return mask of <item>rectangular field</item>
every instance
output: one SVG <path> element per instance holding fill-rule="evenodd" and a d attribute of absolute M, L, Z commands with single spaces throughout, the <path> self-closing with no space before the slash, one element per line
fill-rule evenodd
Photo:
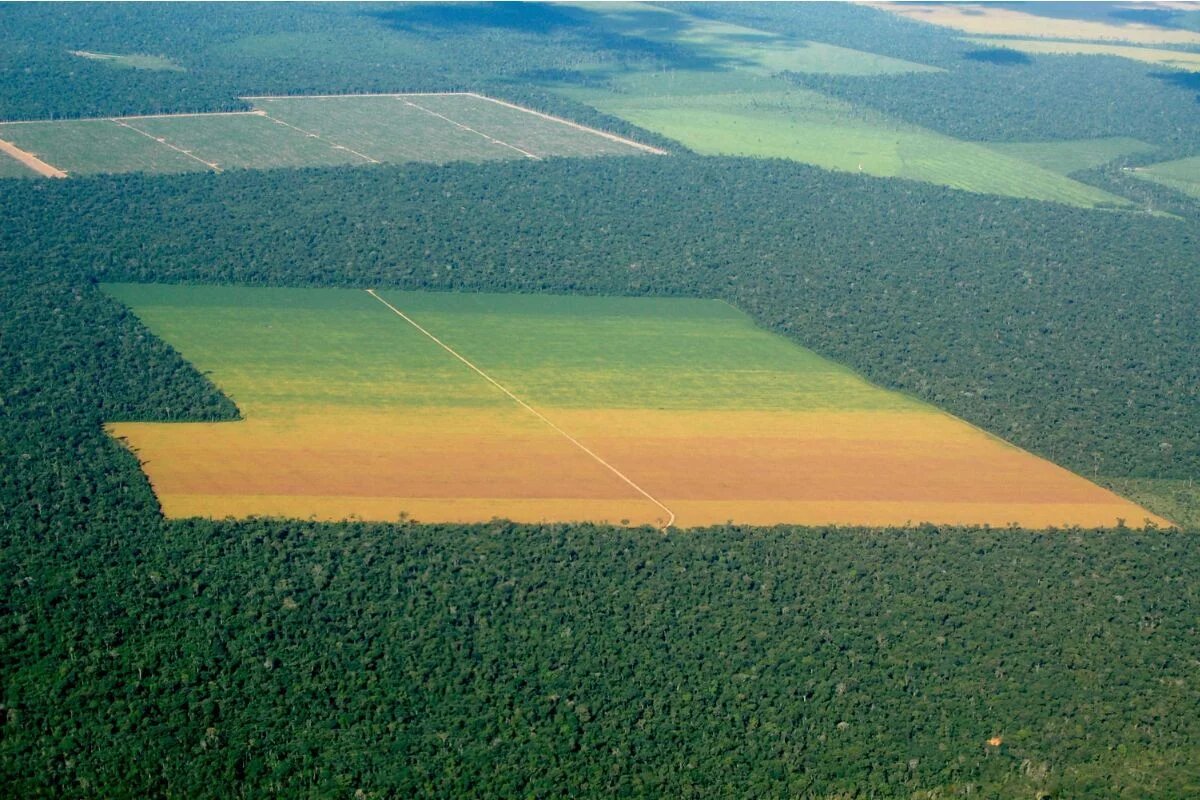
<path fill-rule="evenodd" d="M 1196 198 L 1200 198 L 1200 155 L 1177 160 L 1154 164 L 1134 169 L 1129 172 L 1136 177 L 1162 185 Z"/>
<path fill-rule="evenodd" d="M 733 522 L 898 525 L 913 522 L 1091 526 L 1164 521 L 1106 490 L 910 398 L 873 386 L 854 373 L 755 327 L 746 316 L 720 301 L 136 285 L 105 287 L 238 403 L 245 420 L 225 423 L 112 423 L 107 428 L 139 455 L 167 516 L 276 516 L 393 520 L 405 515 L 424 521 L 589 520 L 685 527 Z"/>
<path fill-rule="evenodd" d="M 557 156 L 631 155 L 664 152 L 615 135 L 474 94 L 409 94 L 248 98 L 257 109 L 249 112 L 163 115 L 106 119 L 0 123 L 0 139 L 71 175 L 139 171 L 154 173 L 378 163 L 477 161 L 519 158 L 537 160 Z"/>

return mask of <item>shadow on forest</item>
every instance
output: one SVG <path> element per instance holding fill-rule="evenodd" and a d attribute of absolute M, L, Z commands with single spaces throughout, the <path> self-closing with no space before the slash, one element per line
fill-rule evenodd
<path fill-rule="evenodd" d="M 962 54 L 963 59 L 979 62 L 1002 66 L 1010 66 L 1027 65 L 1032 63 L 1032 59 L 1024 53 L 1007 48 L 986 48 L 966 52 Z"/>

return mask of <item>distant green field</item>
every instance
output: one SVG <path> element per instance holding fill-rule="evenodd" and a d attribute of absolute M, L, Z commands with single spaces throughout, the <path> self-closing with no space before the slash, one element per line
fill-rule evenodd
<path fill-rule="evenodd" d="M 1138 178 L 1156 183 L 1200 199 L 1200 155 L 1187 158 L 1155 164 L 1135 169 L 1129 173 Z"/>
<path fill-rule="evenodd" d="M 80 50 L 71 51 L 73 55 L 90 60 L 97 61 L 119 68 L 134 69 L 153 71 L 185 71 L 185 69 L 166 57 L 142 54 L 116 54 Z"/>
<path fill-rule="evenodd" d="M 926 181 L 971 191 L 1059 202 L 1087 207 L 1103 204 L 1129 205 L 1124 199 L 1070 179 L 1045 168 L 978 144 L 954 139 L 923 128 L 894 121 L 882 115 L 812 91 L 798 89 L 783 81 L 735 73 L 718 77 L 703 73 L 646 73 L 614 79 L 611 89 L 560 88 L 564 93 L 638 125 L 673 138 L 701 154 L 780 157 L 837 170 Z M 722 87 L 724 92 L 704 94 L 697 91 L 709 82 Z"/>
<path fill-rule="evenodd" d="M 36 173 L 32 171 L 19 162 L 4 153 L 0 153 L 0 178 L 31 178 L 36 177 Z"/>
<path fill-rule="evenodd" d="M 986 144 L 991 149 L 1063 175 L 1100 166 L 1127 155 L 1151 153 L 1158 149 L 1153 145 L 1129 137 L 1110 137 L 1106 138 L 1040 142 L 999 142 Z"/>
<path fill-rule="evenodd" d="M 10 142 L 69 174 L 116 173 L 136 171 L 170 173 L 205 170 L 204 165 L 164 146 L 145 136 L 108 120 L 70 120 L 66 121 L 0 124 L 0 138 Z"/>
<path fill-rule="evenodd" d="M 640 3 L 604 3 L 574 3 L 596 14 L 595 24 L 619 34 L 687 45 L 697 54 L 711 58 L 729 67 L 735 67 L 767 75 L 785 71 L 853 75 L 873 75 L 918 72 L 940 72 L 940 69 L 915 62 L 818 42 L 800 40 L 767 31 L 695 16 L 671 8 Z"/>
<path fill-rule="evenodd" d="M 251 114 L 158 117 L 129 120 L 127 124 L 218 165 L 221 169 L 238 168 L 261 168 L 370 163 L 368 159 L 262 116 Z"/>

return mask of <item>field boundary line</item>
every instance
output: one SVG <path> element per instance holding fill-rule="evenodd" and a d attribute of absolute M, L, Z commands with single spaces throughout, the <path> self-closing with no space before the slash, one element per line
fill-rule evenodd
<path fill-rule="evenodd" d="M 465 92 L 461 94 L 494 103 L 552 121 L 645 151 L 658 155 L 669 155 L 668 151 L 637 142 L 633 140 L 587 126 L 562 118 L 527 108 L 505 101 L 471 92 Z"/>
<path fill-rule="evenodd" d="M 673 525 L 676 517 L 672 510 L 607 461 L 508 389 L 392 304 L 378 295 L 374 289 L 367 289 L 366 292 L 498 389 L 512 400 L 569 441 L 619 478 L 645 498 L 667 513 L 668 519 L 661 529 L 665 530 Z"/>
<path fill-rule="evenodd" d="M 122 120 L 124 118 L 111 118 L 111 121 L 122 127 L 127 128 L 203 164 L 217 173 L 224 171 L 215 163 L 207 161 L 200 157 L 169 142 L 163 137 L 157 137 L 145 131 L 139 129 Z"/>
<path fill-rule="evenodd" d="M 255 113 L 277 124 L 290 128 L 308 136 L 319 140 L 328 144 L 335 149 L 343 150 L 364 159 L 369 163 L 376 164 L 382 163 L 379 160 L 323 137 L 315 132 L 309 131 L 287 122 L 274 117 L 269 114 L 265 111 L 260 110 Z"/>
<path fill-rule="evenodd" d="M 25 166 L 41 176 L 61 179 L 68 177 L 66 172 L 44 161 L 33 154 L 26 151 L 7 141 L 0 139 L 0 151 L 6 153 Z"/>
<path fill-rule="evenodd" d="M 399 92 L 368 93 L 317 94 L 295 95 L 273 95 L 239 96 L 241 100 L 325 99 L 348 98 L 363 98 L 374 97 L 389 98 L 414 97 L 454 96 L 471 94 L 467 92 Z"/>
<path fill-rule="evenodd" d="M 243 111 L 184 112 L 176 113 L 136 115 L 117 117 L 66 117 L 49 119 L 0 121 L 0 127 L 22 125 L 71 123 L 76 122 L 108 122 L 117 119 L 127 120 L 150 119 L 163 119 L 222 116 L 261 115 L 261 111 L 255 110 Z"/>
<path fill-rule="evenodd" d="M 404 104 L 418 109 L 438 118 L 442 119 L 458 127 L 478 135 L 492 142 L 514 150 L 534 160 L 541 161 L 542 158 L 531 152 L 498 139 L 454 120 L 440 113 L 431 110 L 398 96 L 398 97 Z"/>

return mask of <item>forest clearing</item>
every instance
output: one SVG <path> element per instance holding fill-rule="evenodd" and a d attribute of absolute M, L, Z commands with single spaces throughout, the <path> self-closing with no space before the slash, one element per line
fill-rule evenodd
<path fill-rule="evenodd" d="M 144 115 L 129 117 L 0 123 L 0 140 L 12 144 L 3 150 L 32 167 L 32 157 L 47 165 L 42 174 L 65 172 L 70 175 L 140 171 L 158 173 L 239 168 L 252 169 L 379 163 L 478 161 L 515 158 L 539 159 L 556 156 L 663 154 L 663 150 L 507 102 L 472 93 L 247 97 L 254 110 L 228 113 Z"/>
<path fill-rule="evenodd" d="M 731 305 L 709 300 L 125 285 L 107 289 L 237 402 L 244 420 L 218 423 L 113 422 L 107 429 L 138 453 L 167 517 L 286 516 L 302 518 L 478 522 L 500 517 L 530 522 L 599 519 L 623 524 L 690 527 L 723 523 L 889 525 L 914 523 L 1050 526 L 1170 523 L 1102 488 L 924 404 L 871 385 L 853 372 L 759 329 Z"/>

